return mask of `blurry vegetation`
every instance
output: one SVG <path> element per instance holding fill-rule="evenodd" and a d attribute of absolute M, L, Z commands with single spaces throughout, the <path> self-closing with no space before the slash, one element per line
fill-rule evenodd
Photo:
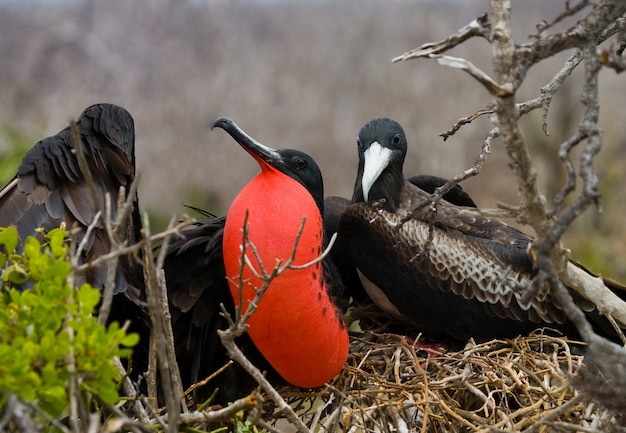
<path fill-rule="evenodd" d="M 47 419 L 53 419 L 68 413 L 70 401 L 79 399 L 81 405 L 116 404 L 120 398 L 118 393 L 119 371 L 113 363 L 113 357 L 127 357 L 138 340 L 138 334 L 128 334 L 115 323 L 107 327 L 102 326 L 92 314 L 100 299 L 100 292 L 86 283 L 75 289 L 68 284 L 71 266 L 67 258 L 68 251 L 65 241 L 67 233 L 57 229 L 49 231 L 43 244 L 31 236 L 24 241 L 23 253 L 18 251 L 18 234 L 14 227 L 0 229 L 0 347 L 0 414 L 13 395 L 37 410 L 34 418 L 45 424 Z M 21 290 L 30 286 L 33 290 Z"/>
<path fill-rule="evenodd" d="M 275 148 L 299 148 L 313 155 L 323 171 L 326 194 L 351 196 L 357 166 L 355 140 L 359 128 L 372 117 L 393 117 L 405 127 L 410 147 L 405 166 L 407 175 L 422 173 L 451 177 L 470 167 L 479 151 L 488 119 L 479 119 L 445 142 L 438 135 L 489 102 L 489 95 L 468 77 L 428 61 L 392 65 L 391 58 L 423 41 L 437 41 L 489 9 L 489 0 L 439 2 L 382 0 L 310 1 L 192 1 L 112 0 L 108 1 L 44 2 L 33 8 L 30 2 L 0 2 L 0 81 L 3 91 L 0 120 L 26 136 L 38 135 L 30 144 L 65 127 L 72 117 L 94 102 L 112 102 L 126 107 L 135 117 L 140 205 L 167 220 L 187 203 L 218 214 L 227 208 L 236 193 L 257 173 L 258 167 L 241 153 L 225 135 L 209 129 L 212 119 L 225 114 L 263 142 Z M 576 257 L 597 271 L 626 280 L 626 266 L 618 258 L 626 256 L 626 227 L 619 220 L 626 212 L 626 201 L 621 195 L 626 182 L 619 173 L 626 164 L 626 144 L 623 139 L 623 111 L 626 95 L 623 77 L 605 70 L 600 81 L 601 117 L 605 147 L 596 162 L 602 188 L 604 213 L 591 209 L 570 229 L 565 241 Z M 534 117 L 524 124 L 526 136 L 533 135 L 533 153 L 542 185 L 549 194 L 559 189 L 562 174 L 557 172 L 559 138 L 571 135 L 580 118 L 578 89 L 583 75 L 577 70 L 553 102 L 549 122 L 550 136 L 543 135 L 540 119 Z M 496 144 L 482 174 L 462 184 L 481 207 L 494 207 L 497 202 L 517 204 L 517 189 L 502 147 Z M 513 3 L 514 35 L 520 42 L 536 32 L 536 23 L 562 11 L 562 1 L 527 0 Z M 559 70 L 570 51 L 531 69 L 518 97 L 532 97 Z M 489 72 L 490 58 L 481 41 L 468 41 L 462 53 Z M 33 131 L 33 125 L 46 125 L 46 131 Z"/>
<path fill-rule="evenodd" d="M 10 181 L 15 175 L 23 157 L 26 153 L 39 139 L 33 138 L 34 131 L 22 131 L 7 124 L 0 126 L 0 143 L 5 143 L 0 148 L 0 185 L 3 185 Z"/>

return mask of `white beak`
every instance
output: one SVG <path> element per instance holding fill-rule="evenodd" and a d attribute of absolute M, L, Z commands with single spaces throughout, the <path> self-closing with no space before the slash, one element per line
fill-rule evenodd
<path fill-rule="evenodd" d="M 377 142 L 373 142 L 364 153 L 364 167 L 362 179 L 362 188 L 365 202 L 368 202 L 368 196 L 371 188 L 381 174 L 388 165 L 390 161 L 392 150 L 382 146 Z"/>

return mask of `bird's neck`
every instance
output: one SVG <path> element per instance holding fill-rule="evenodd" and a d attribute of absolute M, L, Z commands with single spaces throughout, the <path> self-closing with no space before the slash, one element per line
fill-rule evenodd
<path fill-rule="evenodd" d="M 405 184 L 405 180 L 401 168 L 399 169 L 391 165 L 385 169 L 374 183 L 369 191 L 367 203 L 371 205 L 378 204 L 383 209 L 389 212 L 395 212 L 400 204 L 402 194 Z M 355 193 L 353 197 L 353 202 L 365 202 L 362 188 L 355 187 Z M 356 185 L 360 185 L 362 173 L 357 179 Z"/>

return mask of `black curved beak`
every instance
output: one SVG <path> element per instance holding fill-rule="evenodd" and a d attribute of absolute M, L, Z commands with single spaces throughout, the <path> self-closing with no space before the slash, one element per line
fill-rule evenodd
<path fill-rule="evenodd" d="M 213 123 L 212 128 L 213 129 L 217 127 L 222 129 L 228 133 L 232 138 L 258 161 L 262 161 L 274 167 L 282 163 L 283 159 L 280 153 L 273 149 L 259 142 L 248 135 L 233 122 L 230 118 L 224 117 L 220 117 Z"/>

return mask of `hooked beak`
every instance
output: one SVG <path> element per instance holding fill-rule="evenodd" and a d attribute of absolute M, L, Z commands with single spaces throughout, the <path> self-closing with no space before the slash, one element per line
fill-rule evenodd
<path fill-rule="evenodd" d="M 283 159 L 279 152 L 269 147 L 264 145 L 248 135 L 233 122 L 230 118 L 224 117 L 220 117 L 213 123 L 212 128 L 213 129 L 217 127 L 222 129 L 225 131 L 241 146 L 259 162 L 263 162 L 274 167 L 282 163 Z"/>

